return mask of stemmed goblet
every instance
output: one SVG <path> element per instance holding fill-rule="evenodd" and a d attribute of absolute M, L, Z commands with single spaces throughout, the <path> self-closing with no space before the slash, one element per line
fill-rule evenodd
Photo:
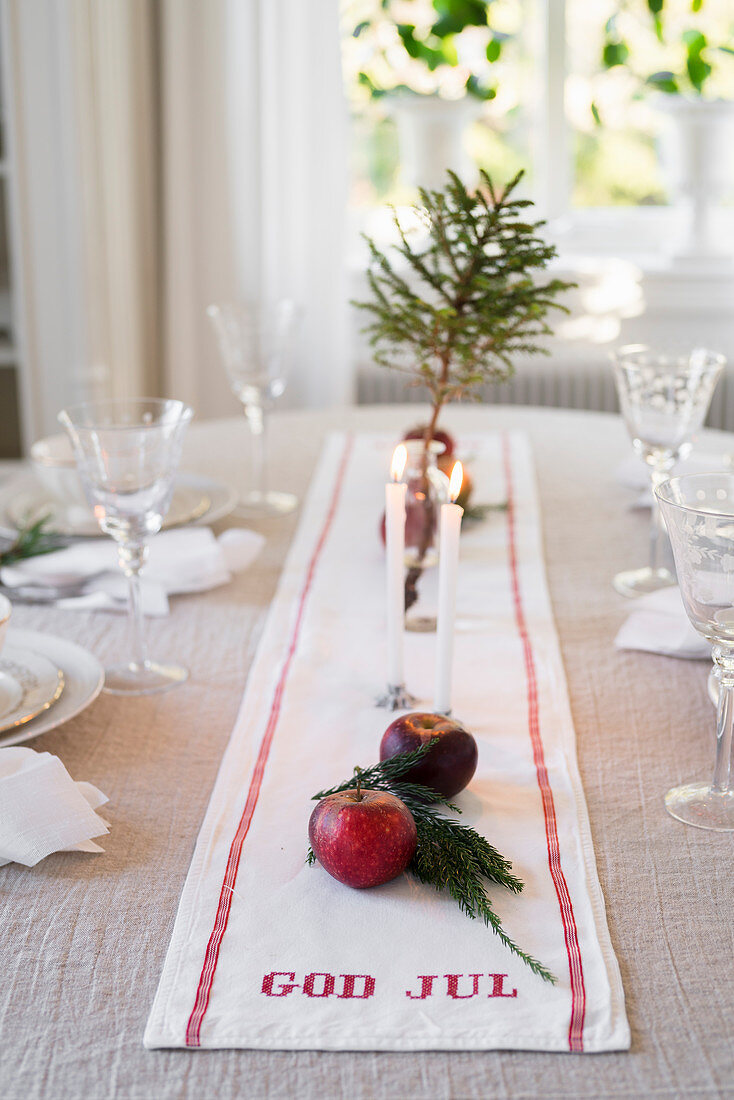
<path fill-rule="evenodd" d="M 734 793 L 732 769 L 732 735 L 734 727 L 734 475 L 724 473 L 682 475 L 657 486 L 656 493 L 670 537 L 682 599 L 691 623 L 711 644 L 718 686 L 716 758 L 712 782 L 690 782 L 670 790 L 665 797 L 666 808 L 672 816 L 691 825 L 721 831 L 734 830 Z"/>
<path fill-rule="evenodd" d="M 669 477 L 673 466 L 690 452 L 692 435 L 701 427 L 708 411 L 713 393 L 725 362 L 724 356 L 698 347 L 685 354 L 668 354 L 656 352 L 643 345 L 626 345 L 613 354 L 614 375 L 622 413 L 635 450 L 647 465 L 651 478 L 653 493 L 648 566 L 618 573 L 614 579 L 614 587 L 622 595 L 632 598 L 676 583 L 672 573 L 659 563 L 660 519 L 654 489 Z"/>
<path fill-rule="evenodd" d="M 271 490 L 267 483 L 267 413 L 276 399 L 282 395 L 286 388 L 299 311 L 293 301 L 281 300 L 271 307 L 254 304 L 222 303 L 209 306 L 207 312 L 216 333 L 220 352 L 232 391 L 240 401 L 250 430 L 252 442 L 252 488 L 241 498 L 237 512 L 247 518 L 260 518 L 287 514 L 297 506 L 297 499 L 293 494 Z"/>
<path fill-rule="evenodd" d="M 129 662 L 106 669 L 104 689 L 110 693 L 134 695 L 164 691 L 186 680 L 189 672 L 181 666 L 157 663 L 148 659 L 140 594 L 139 573 L 147 557 L 149 538 L 158 531 L 171 502 L 174 475 L 180 460 L 184 432 L 193 415 L 192 409 L 178 400 L 135 399 L 92 402 L 69 407 L 57 417 L 70 436 L 82 485 L 101 529 L 117 542 L 120 567 L 129 581 L 129 617 L 132 651 Z"/>

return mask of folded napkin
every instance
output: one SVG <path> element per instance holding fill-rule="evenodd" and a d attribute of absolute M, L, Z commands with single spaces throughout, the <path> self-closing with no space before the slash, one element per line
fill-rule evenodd
<path fill-rule="evenodd" d="M 637 491 L 637 495 L 630 507 L 634 508 L 649 508 L 652 503 L 652 493 L 649 470 L 637 456 L 629 455 L 617 468 L 616 475 L 619 482 L 627 488 Z M 686 459 L 676 464 L 670 476 L 717 471 L 732 471 L 734 467 L 734 453 L 724 452 L 710 452 L 694 450 Z"/>
<path fill-rule="evenodd" d="M 149 558 L 141 574 L 142 601 L 145 615 L 162 616 L 168 614 L 168 595 L 200 592 L 231 582 L 232 574 L 246 569 L 255 559 L 264 545 L 264 537 L 256 532 L 244 529 L 229 529 L 216 538 L 210 528 L 191 527 L 159 533 L 151 542 Z M 127 582 L 117 563 L 117 548 L 110 538 L 75 543 L 62 550 L 24 560 L 0 570 L 0 580 L 9 586 L 33 583 L 52 585 L 72 584 L 90 578 L 83 594 L 58 600 L 54 605 L 61 608 L 91 610 L 95 609 L 125 611 L 127 596 Z"/>
<path fill-rule="evenodd" d="M 615 647 L 622 649 L 632 649 L 691 659 L 711 659 L 711 646 L 692 626 L 685 611 L 678 586 L 672 586 L 638 598 L 630 615 L 615 638 Z"/>
<path fill-rule="evenodd" d="M 12 861 L 31 867 L 53 852 L 64 850 L 103 852 L 102 848 L 90 839 L 108 833 L 108 823 L 94 811 L 108 801 L 107 797 L 90 783 L 74 781 L 58 757 L 23 747 L 0 748 L 0 866 Z"/>

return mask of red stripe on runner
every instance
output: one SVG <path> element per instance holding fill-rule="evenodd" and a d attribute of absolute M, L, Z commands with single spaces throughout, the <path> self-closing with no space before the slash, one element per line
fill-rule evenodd
<path fill-rule="evenodd" d="M 187 1023 L 186 1047 L 199 1047 L 202 1023 L 208 1007 L 222 940 L 227 927 L 242 848 L 249 829 L 259 796 L 265 768 L 279 717 L 287 679 L 297 646 L 307 601 L 313 582 L 317 565 L 330 531 L 338 503 L 353 442 L 350 436 L 346 441 L 335 482 L 330 505 L 319 540 L 313 552 L 300 597 L 291 638 L 282 669 L 274 694 L 268 722 L 261 743 L 243 812 L 230 848 L 213 928 L 208 942 L 193 1009 Z"/>
<path fill-rule="evenodd" d="M 526 673 L 528 700 L 528 722 L 534 761 L 544 814 L 549 866 L 559 905 L 569 965 L 572 1004 L 568 1035 L 570 1051 L 583 1052 L 583 1031 L 586 1002 L 584 975 L 575 917 L 568 887 L 562 868 L 554 801 L 546 767 L 540 730 L 538 692 L 535 663 L 523 606 L 519 580 L 515 530 L 515 511 L 509 437 L 503 435 L 503 454 L 507 502 L 508 542 L 512 590 L 517 629 L 521 640 Z"/>

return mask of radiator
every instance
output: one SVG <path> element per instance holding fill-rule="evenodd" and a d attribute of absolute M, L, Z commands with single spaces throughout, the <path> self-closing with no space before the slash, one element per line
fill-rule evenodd
<path fill-rule="evenodd" d="M 508 404 L 553 407 L 610 412 L 619 412 L 619 407 L 611 370 L 607 363 L 549 363 L 539 358 L 521 365 L 509 382 L 483 387 L 482 400 L 490 404 Z M 357 399 L 359 404 L 409 403 L 426 403 L 426 392 L 423 388 L 406 386 L 405 377 L 397 372 L 365 365 L 357 373 Z M 721 379 L 716 389 L 707 421 L 708 426 L 729 431 L 734 430 L 734 378 L 727 372 Z"/>

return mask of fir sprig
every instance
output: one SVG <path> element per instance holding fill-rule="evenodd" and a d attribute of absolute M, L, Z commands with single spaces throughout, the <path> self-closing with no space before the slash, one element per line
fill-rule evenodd
<path fill-rule="evenodd" d="M 466 395 L 477 396 L 477 389 L 487 382 L 506 381 L 514 371 L 514 355 L 549 354 L 543 340 L 553 332 L 546 316 L 553 310 L 569 311 L 555 299 L 574 285 L 554 277 L 537 278 L 556 255 L 556 249 L 542 236 L 543 223 L 528 216 L 532 201 L 515 197 L 522 171 L 503 188 L 497 188 L 484 170 L 480 173 L 480 187 L 471 193 L 455 173 L 449 172 L 444 190 L 421 189 L 415 216 L 427 233 L 413 241 L 395 209 L 392 214 L 398 240 L 391 252 L 384 252 L 367 236 L 370 261 L 367 276 L 372 298 L 352 303 L 368 315 L 366 328 L 376 363 L 410 375 L 410 384 L 427 387 L 433 409 L 433 427 L 443 404 Z"/>
<path fill-rule="evenodd" d="M 480 919 L 497 934 L 502 943 L 545 981 L 555 984 L 556 978 L 543 964 L 520 948 L 506 933 L 487 893 L 485 882 L 493 882 L 517 894 L 523 890 L 523 882 L 512 873 L 512 865 L 486 839 L 469 826 L 438 811 L 436 805 L 461 814 L 459 808 L 430 788 L 403 780 L 403 776 L 430 751 L 434 743 L 433 739 L 412 752 L 400 754 L 365 769 L 356 769 L 361 789 L 386 791 L 401 799 L 409 809 L 415 821 L 418 837 L 416 852 L 407 870 L 421 882 L 448 893 L 470 919 Z M 355 787 L 355 776 L 312 796 L 315 801 Z M 309 864 L 316 863 L 316 857 L 309 846 L 307 858 Z"/>
<path fill-rule="evenodd" d="M 50 517 L 45 514 L 28 526 L 20 526 L 15 538 L 6 549 L 0 551 L 0 566 L 9 565 L 20 560 L 49 553 L 60 548 L 65 543 L 60 535 L 46 530 Z"/>
<path fill-rule="evenodd" d="M 532 219 L 532 201 L 516 197 L 523 173 L 497 188 L 485 170 L 480 172 L 479 185 L 473 192 L 450 170 L 442 190 L 419 189 L 420 201 L 413 209 L 414 220 L 424 231 L 407 230 L 397 209 L 392 210 L 397 242 L 384 252 L 370 237 L 365 237 L 369 253 L 367 280 L 371 293 L 368 300 L 351 303 L 366 316 L 365 332 L 377 364 L 405 374 L 408 385 L 426 388 L 431 407 L 424 433 L 423 475 L 425 479 L 429 445 L 434 436 L 442 409 L 449 402 L 467 398 L 480 399 L 486 384 L 506 382 L 513 374 L 515 357 L 549 354 L 547 339 L 554 332 L 548 318 L 554 311 L 569 312 L 557 298 L 575 285 L 544 272 L 558 253 L 544 236 L 544 221 Z M 426 514 L 415 563 L 407 573 L 404 606 L 409 609 L 418 597 L 418 585 L 432 530 L 432 519 Z"/>

